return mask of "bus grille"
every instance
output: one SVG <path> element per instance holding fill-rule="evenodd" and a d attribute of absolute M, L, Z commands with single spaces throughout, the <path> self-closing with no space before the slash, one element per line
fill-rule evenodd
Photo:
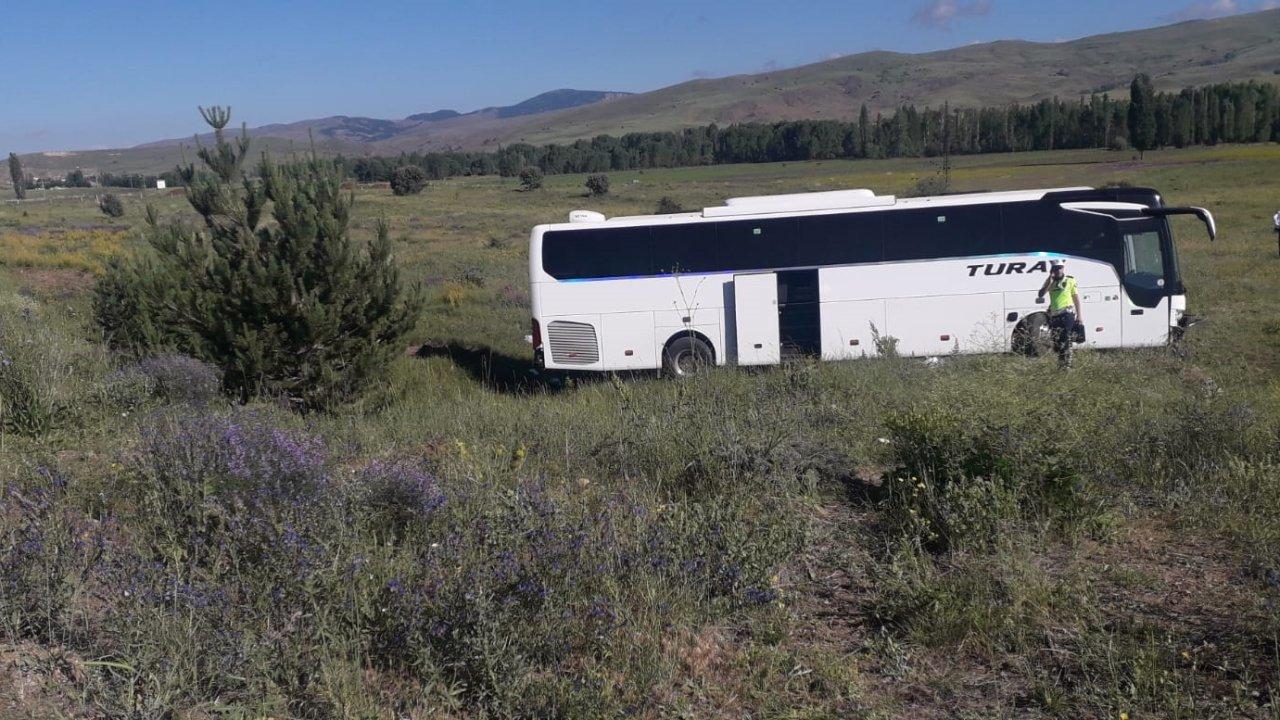
<path fill-rule="evenodd" d="M 595 328 L 591 324 L 561 321 L 553 321 L 548 326 L 549 345 L 552 359 L 556 363 L 570 365 L 589 365 L 599 362 L 599 352 Z"/>

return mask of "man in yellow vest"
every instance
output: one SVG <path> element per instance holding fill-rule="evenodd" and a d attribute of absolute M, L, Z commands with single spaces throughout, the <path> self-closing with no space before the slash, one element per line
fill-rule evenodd
<path fill-rule="evenodd" d="M 1037 302 L 1041 302 L 1047 292 L 1050 300 L 1049 315 L 1049 324 L 1055 348 L 1058 354 L 1061 368 L 1070 369 L 1072 362 L 1072 350 L 1076 325 L 1084 322 L 1075 278 L 1065 273 L 1064 260 L 1056 259 L 1051 262 L 1050 274 L 1038 293 Z"/>

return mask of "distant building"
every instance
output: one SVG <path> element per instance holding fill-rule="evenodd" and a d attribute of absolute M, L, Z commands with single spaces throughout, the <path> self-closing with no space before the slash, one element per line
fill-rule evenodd
<path fill-rule="evenodd" d="M 156 188 L 162 190 L 166 188 L 166 181 L 162 179 L 158 179 L 156 182 Z"/>

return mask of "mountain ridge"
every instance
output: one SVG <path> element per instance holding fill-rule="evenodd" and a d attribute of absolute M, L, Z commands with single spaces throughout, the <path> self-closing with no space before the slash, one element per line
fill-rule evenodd
<path fill-rule="evenodd" d="M 321 152 L 374 155 L 453 150 L 494 150 L 509 143 L 564 143 L 601 134 L 679 130 L 702 125 L 795 120 L 855 120 L 863 103 L 873 113 L 888 113 L 901 105 L 969 107 L 1035 102 L 1041 99 L 1107 93 L 1123 98 L 1135 73 L 1150 73 L 1157 89 L 1166 91 L 1226 81 L 1280 81 L 1280 8 L 1212 20 L 1195 20 L 1139 30 L 1120 31 L 1055 43 L 1003 40 L 915 54 L 875 50 L 763 73 L 694 79 L 643 93 L 554 90 L 512 105 L 463 113 L 445 109 L 393 121 L 347 116 L 264 126 L 249 131 L 269 149 L 290 149 L 314 139 Z M 183 139 L 150 143 L 127 150 L 28 155 L 31 168 L 99 165 L 107 171 L 153 171 L 172 167 Z"/>
<path fill-rule="evenodd" d="M 477 118 L 515 118 L 569 109 L 626 96 L 631 93 L 615 91 L 581 90 L 562 88 L 542 93 L 509 106 L 492 106 L 466 113 L 449 109 L 413 114 L 399 120 L 346 115 L 336 115 L 287 123 L 275 123 L 247 129 L 251 137 L 266 137 L 294 141 L 326 140 L 364 144 L 392 140 L 423 125 L 453 121 L 462 122 Z M 150 148 L 189 143 L 191 138 L 172 138 L 138 145 L 134 148 Z M 201 140 L 211 138 L 212 134 L 203 134 Z"/>

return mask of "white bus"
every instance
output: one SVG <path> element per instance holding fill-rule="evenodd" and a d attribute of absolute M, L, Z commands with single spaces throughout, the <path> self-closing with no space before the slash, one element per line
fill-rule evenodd
<path fill-rule="evenodd" d="M 1168 215 L 1196 214 L 1215 236 L 1214 218 L 1203 208 L 1168 208 L 1155 190 L 1068 188 L 902 199 L 856 190 L 739 198 L 698 212 L 607 219 L 598 213 L 575 210 L 568 223 L 535 226 L 529 241 L 533 344 L 538 365 L 546 370 L 607 371 L 660 369 L 678 377 L 710 364 L 767 365 L 798 355 L 833 360 L 872 356 L 892 346 L 900 356 L 934 356 L 955 353 L 1037 351 L 1047 331 L 1046 306 L 1036 300 L 1051 259 L 1065 259 L 1068 273 L 1077 279 L 1089 348 L 1160 346 L 1177 336 L 1185 322 L 1186 300 Z"/>

